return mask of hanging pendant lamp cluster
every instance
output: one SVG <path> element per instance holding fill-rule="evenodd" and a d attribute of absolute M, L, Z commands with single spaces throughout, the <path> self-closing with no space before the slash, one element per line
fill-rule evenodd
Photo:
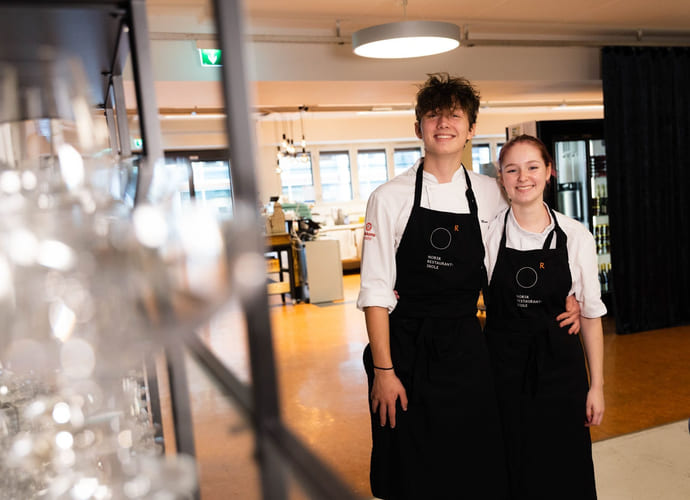
<path fill-rule="evenodd" d="M 421 57 L 442 53 L 455 49 L 460 45 L 461 33 L 459 26 L 448 22 L 432 21 L 406 21 L 402 21 L 378 25 L 362 29 L 352 34 L 352 42 L 354 54 L 364 57 L 386 59 L 395 59 Z M 403 0 L 404 15 L 406 15 L 407 0 Z"/>
<path fill-rule="evenodd" d="M 301 139 L 297 147 L 293 138 L 292 126 L 293 122 L 291 118 L 288 124 L 289 134 L 283 127 L 282 137 L 277 146 L 276 161 L 276 173 L 280 174 L 282 171 L 280 164 L 281 159 L 288 158 L 292 158 L 306 162 L 309 160 L 309 155 L 306 149 L 306 141 L 304 129 L 303 116 L 304 112 L 308 111 L 308 106 L 299 106 L 299 115 Z"/>

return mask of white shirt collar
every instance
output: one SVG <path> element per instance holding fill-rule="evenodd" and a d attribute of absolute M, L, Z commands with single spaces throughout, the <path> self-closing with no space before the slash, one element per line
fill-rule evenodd
<path fill-rule="evenodd" d="M 509 229 L 515 230 L 519 233 L 520 237 L 527 238 L 541 239 L 547 235 L 555 226 L 555 222 L 551 214 L 551 212 L 547 204 L 543 202 L 549 216 L 550 222 L 548 226 L 540 233 L 533 232 L 523 229 L 518 223 L 514 215 L 513 210 L 510 210 L 509 218 Z"/>
<path fill-rule="evenodd" d="M 464 172 L 461 163 L 461 167 L 457 169 L 454 173 L 451 181 L 449 184 L 455 183 L 460 179 L 464 182 Z M 424 179 L 430 183 L 436 184 L 440 184 L 437 178 L 432 174 L 426 171 L 423 172 Z M 424 159 L 422 156 L 416 163 L 413 168 L 416 175 L 417 170 Z"/>

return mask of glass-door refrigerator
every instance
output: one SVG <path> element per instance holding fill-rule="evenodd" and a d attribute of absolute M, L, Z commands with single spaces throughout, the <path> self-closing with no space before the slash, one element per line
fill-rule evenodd
<path fill-rule="evenodd" d="M 511 126 L 506 129 L 507 140 L 521 134 L 535 135 L 542 140 L 553 157 L 556 177 L 545 192 L 545 201 L 556 210 L 581 222 L 590 230 L 596 240 L 599 277 L 603 299 L 610 311 L 612 304 L 611 296 L 613 289 L 610 279 L 612 262 L 611 258 L 606 157 L 603 119 L 532 121 Z"/>

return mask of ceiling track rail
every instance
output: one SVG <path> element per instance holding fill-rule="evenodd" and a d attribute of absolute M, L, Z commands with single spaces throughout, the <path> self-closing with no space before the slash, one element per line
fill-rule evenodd
<path fill-rule="evenodd" d="M 552 35 L 548 34 L 489 34 L 481 31 L 473 36 L 465 26 L 461 43 L 461 47 L 495 46 L 534 47 L 584 47 L 599 48 L 607 46 L 630 46 L 685 47 L 690 46 L 690 31 L 628 30 L 607 31 L 596 34 L 582 35 L 561 33 Z M 351 45 L 351 37 L 339 35 L 330 36 L 318 35 L 276 34 L 251 34 L 246 36 L 246 40 L 254 43 Z M 204 33 L 152 32 L 149 39 L 157 41 L 197 41 L 213 42 L 217 40 L 215 34 Z"/>

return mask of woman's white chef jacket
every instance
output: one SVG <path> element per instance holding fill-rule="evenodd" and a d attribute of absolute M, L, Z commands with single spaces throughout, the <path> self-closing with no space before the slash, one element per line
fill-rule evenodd
<path fill-rule="evenodd" d="M 410 215 L 414 199 L 416 173 L 421 161 L 420 159 L 413 167 L 379 187 L 373 192 L 368 200 L 365 221 L 361 267 L 360 271 L 361 287 L 356 306 L 360 309 L 370 306 L 386 307 L 391 312 L 398 303 L 394 293 L 396 277 L 395 255 Z M 466 189 L 466 182 L 462 167 L 455 172 L 451 182 L 440 184 L 432 174 L 424 171 L 421 201 L 421 206 L 432 210 L 456 213 L 470 213 L 465 193 Z M 496 179 L 467 170 L 478 205 L 478 214 L 482 235 L 485 236 L 489 223 L 499 211 L 508 205 L 496 180 Z"/>
<path fill-rule="evenodd" d="M 600 284 L 598 276 L 598 267 L 595 241 L 591 233 L 580 222 L 562 214 L 554 211 L 559 224 L 567 237 L 567 249 L 572 281 L 571 294 L 573 293 L 580 304 L 582 317 L 595 318 L 605 315 L 607 310 L 601 299 L 600 292 Z M 533 233 L 520 228 L 512 212 L 508 216 L 506 232 L 506 247 L 518 250 L 528 250 L 541 249 L 547 236 L 554 226 L 553 219 L 547 228 L 541 233 Z M 506 207 L 498 216 L 492 220 L 485 238 L 485 260 L 489 281 L 493 273 L 502 235 Z M 556 238 L 552 239 L 552 249 L 556 243 Z"/>

